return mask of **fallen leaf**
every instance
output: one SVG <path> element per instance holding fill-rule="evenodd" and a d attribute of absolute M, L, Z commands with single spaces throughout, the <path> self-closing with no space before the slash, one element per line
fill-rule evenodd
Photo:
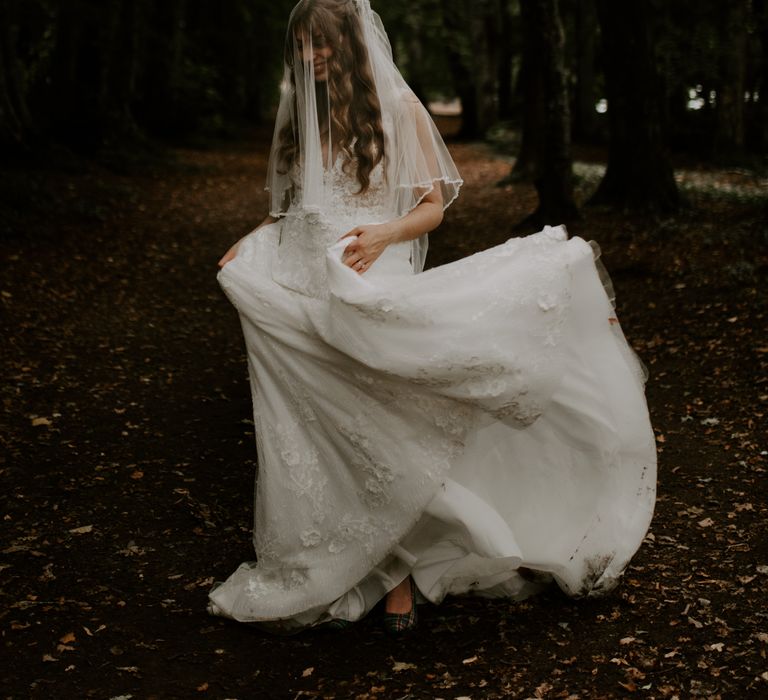
<path fill-rule="evenodd" d="M 23 551 L 27 551 L 31 548 L 27 545 L 15 544 L 17 545 L 12 545 L 6 549 L 2 550 L 2 554 L 8 554 Z"/>
<path fill-rule="evenodd" d="M 306 678 L 307 677 L 311 676 L 314 671 L 314 667 L 307 667 L 302 673 L 302 677 Z"/>
<path fill-rule="evenodd" d="M 705 528 L 710 527 L 714 524 L 714 522 L 712 518 L 707 517 L 697 523 L 699 527 Z"/>
<path fill-rule="evenodd" d="M 474 663 L 479 659 L 476 655 L 462 660 L 462 663 L 466 665 Z"/>
<path fill-rule="evenodd" d="M 75 534 L 83 534 L 90 533 L 93 529 L 93 525 L 88 525 L 70 529 L 69 532 Z"/>
<path fill-rule="evenodd" d="M 395 661 L 392 669 L 394 672 L 398 672 L 406 670 L 417 669 L 416 665 L 411 663 Z"/>

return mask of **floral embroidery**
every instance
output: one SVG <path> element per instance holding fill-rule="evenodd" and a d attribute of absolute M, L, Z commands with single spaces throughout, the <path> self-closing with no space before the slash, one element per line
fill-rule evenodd
<path fill-rule="evenodd" d="M 278 591 L 288 591 L 297 589 L 305 585 L 307 581 L 306 571 L 293 568 L 257 568 L 253 569 L 246 585 L 246 593 L 252 598 L 258 600 L 263 596 Z"/>
<path fill-rule="evenodd" d="M 311 530 L 306 530 L 301 533 L 300 538 L 304 546 L 309 548 L 318 546 L 322 540 L 322 534 L 316 529 L 309 529 Z"/>
<path fill-rule="evenodd" d="M 316 520 L 321 521 L 324 517 L 326 510 L 326 500 L 325 489 L 328 481 L 327 477 L 320 468 L 318 453 L 311 440 L 307 438 L 298 423 L 291 421 L 267 428 L 273 433 L 279 449 L 279 455 L 287 470 L 288 480 L 288 488 L 295 494 L 306 499 L 311 503 Z"/>

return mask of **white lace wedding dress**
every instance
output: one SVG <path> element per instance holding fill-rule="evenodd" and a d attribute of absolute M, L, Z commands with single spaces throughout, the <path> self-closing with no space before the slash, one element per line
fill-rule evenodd
<path fill-rule="evenodd" d="M 592 247 L 580 238 L 567 239 L 563 228 L 551 228 L 419 274 L 412 274 L 409 244 L 391 245 L 363 276 L 343 265 L 341 236 L 358 224 L 386 221 L 381 170 L 374 171 L 371 190 L 359 197 L 357 179 L 345 175 L 338 162 L 326 175 L 331 196 L 314 212 L 294 204 L 285 217 L 243 239 L 237 256 L 218 273 L 219 282 L 240 315 L 247 349 L 259 462 L 253 539 L 257 560 L 244 563 L 209 592 L 209 612 L 287 633 L 334 618 L 358 619 L 410 572 L 424 598 L 437 603 L 450 593 L 523 598 L 553 579 L 570 596 L 591 596 L 610 591 L 645 535 L 655 503 L 656 447 L 645 404 L 643 372 L 618 326 L 608 321 L 615 313 L 598 275 Z"/>

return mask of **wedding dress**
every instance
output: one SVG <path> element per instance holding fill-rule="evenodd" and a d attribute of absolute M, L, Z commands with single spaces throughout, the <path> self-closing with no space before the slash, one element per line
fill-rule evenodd
<path fill-rule="evenodd" d="M 553 581 L 570 596 L 596 596 L 611 590 L 644 537 L 653 512 L 657 455 L 644 396 L 644 372 L 615 321 L 613 305 L 599 277 L 593 246 L 556 226 L 414 275 L 413 247 L 406 243 L 391 245 L 363 275 L 340 261 L 349 239 L 338 239 L 356 226 L 393 219 L 381 165 L 371 173 L 371 187 L 364 195 L 339 158 L 323 174 L 326 197 L 309 208 L 302 203 L 300 177 L 294 183 L 300 192 L 282 218 L 244 238 L 235 257 L 218 272 L 219 283 L 239 313 L 247 350 L 259 463 L 253 536 L 256 556 L 210 590 L 209 612 L 286 633 L 336 618 L 358 620 L 410 573 L 423 597 L 436 604 L 450 593 L 521 599 Z"/>

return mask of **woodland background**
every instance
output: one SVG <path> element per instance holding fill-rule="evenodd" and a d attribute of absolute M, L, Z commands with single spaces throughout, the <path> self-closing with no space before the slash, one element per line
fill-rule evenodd
<path fill-rule="evenodd" d="M 392 40 L 396 59 L 410 84 L 425 101 L 459 99 L 463 115 L 459 138 L 476 139 L 517 134 L 515 177 L 536 181 L 544 213 L 566 219 L 575 214 L 572 196 L 571 141 L 611 145 L 608 170 L 594 201 L 668 212 L 679 205 L 669 157 L 670 150 L 695 154 L 696 158 L 731 164 L 765 165 L 768 142 L 768 8 L 767 0 L 640 0 L 623 3 L 601 0 L 374 0 Z M 0 148 L 18 156 L 55 142 L 85 153 L 132 150 L 152 140 L 180 145 L 198 137 L 231 135 L 238 126 L 270 120 L 277 92 L 286 19 L 294 0 L 5 0 L 0 5 Z"/>

